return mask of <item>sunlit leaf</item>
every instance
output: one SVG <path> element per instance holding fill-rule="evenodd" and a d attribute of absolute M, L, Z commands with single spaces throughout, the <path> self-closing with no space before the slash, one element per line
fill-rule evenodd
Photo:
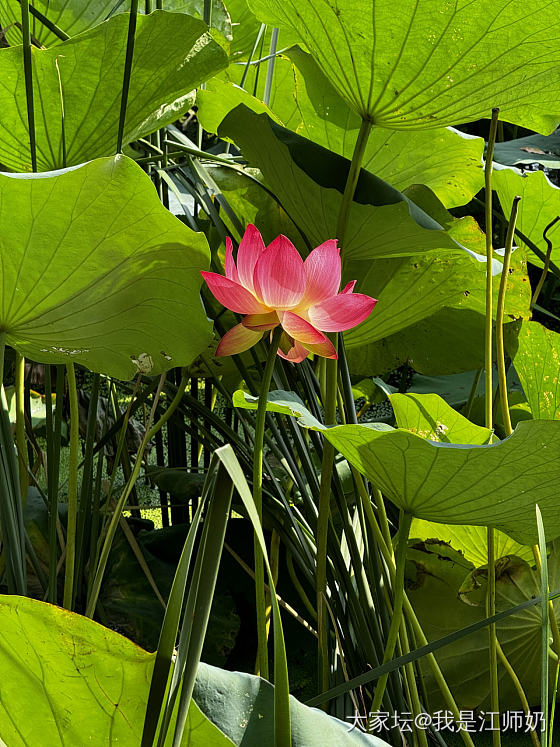
<path fill-rule="evenodd" d="M 447 207 L 465 204 L 483 187 L 482 153 L 484 145 L 483 139 L 468 136 L 450 128 L 442 128 L 428 132 L 422 131 L 399 132 L 375 126 L 370 134 L 362 166 L 400 191 L 414 184 L 425 184 L 432 188 Z M 289 58 L 283 57 L 276 58 L 274 80 L 270 101 L 269 116 L 277 116 L 285 127 L 347 158 L 351 159 L 361 120 L 347 105 L 323 74 L 311 56 L 295 47 L 286 52 Z M 262 101 L 222 77 L 215 77 L 197 96 L 198 116 L 205 129 L 216 133 L 222 120 L 238 103 L 243 103 L 257 113 L 267 110 Z"/>
<path fill-rule="evenodd" d="M 475 425 L 455 410 L 440 397 L 435 394 L 396 393 L 389 396 L 398 427 L 405 429 L 426 439 L 447 443 L 480 445 L 489 443 L 492 435 L 492 430 Z"/>
<path fill-rule="evenodd" d="M 244 106 L 239 106 L 229 114 L 220 128 L 220 132 L 231 137 L 241 149 L 249 162 L 261 170 L 266 185 L 272 189 L 289 215 L 315 246 L 336 235 L 336 222 L 349 163 L 348 161 L 275 124 L 264 114 L 258 115 Z M 345 258 L 399 257 L 426 252 L 446 251 L 456 254 L 461 252 L 460 248 L 435 221 L 399 192 L 368 172 L 362 171 L 353 203 L 343 251 Z"/>
<path fill-rule="evenodd" d="M 487 527 L 460 525 L 442 524 L 414 518 L 411 523 L 410 538 L 418 538 L 424 541 L 437 539 L 448 544 L 463 555 L 466 559 L 477 567 L 485 566 L 488 562 L 487 547 Z M 497 559 L 501 558 L 507 555 L 515 555 L 530 563 L 534 562 L 533 552 L 530 546 L 520 544 L 504 533 L 496 530 L 494 536 L 494 552 Z"/>
<path fill-rule="evenodd" d="M 547 0 L 538 0 L 530 4 L 498 0 L 490 5 L 484 0 L 465 0 L 453 3 L 448 0 L 401 0 L 396 8 L 393 0 L 300 0 L 296 3 L 283 0 L 249 0 L 250 7 L 260 20 L 296 32 L 341 95 L 355 112 L 379 126 L 414 129 L 439 127 L 489 117 L 492 107 L 500 107 L 500 118 L 543 132 L 551 132 L 560 117 L 560 75 L 556 37 L 560 23 L 555 5 Z"/>
<path fill-rule="evenodd" d="M 122 378 L 131 378 L 139 369 L 153 375 L 177 365 L 187 365 L 204 350 L 211 336 L 211 327 L 200 301 L 201 270 L 208 267 L 208 249 L 205 237 L 188 229 L 162 207 L 151 181 L 129 158 L 119 156 L 98 160 L 66 171 L 47 175 L 0 175 L 0 227 L 1 237 L 0 326 L 6 333 L 8 343 L 33 360 L 48 363 L 79 362 L 91 369 Z"/>
<path fill-rule="evenodd" d="M 73 37 L 93 27 L 115 13 L 122 13 L 130 10 L 130 0 L 119 2 L 115 0 L 33 0 L 32 6 L 68 36 Z M 7 39 L 11 45 L 20 44 L 22 39 L 20 27 L 21 21 L 21 4 L 16 0 L 0 0 L 0 13 Z M 204 0 L 165 0 L 165 11 L 181 12 L 202 19 L 204 12 Z M 212 0 L 212 26 L 220 31 L 226 38 L 231 36 L 231 22 L 222 0 Z M 32 15 L 30 21 L 32 39 L 45 46 L 51 46 L 60 43 L 60 38 L 46 27 L 39 19 Z M 143 13 L 143 3 L 139 2 L 138 12 Z"/>
<path fill-rule="evenodd" d="M 542 171 L 530 172 L 523 174 L 515 169 L 505 168 L 493 170 L 493 186 L 497 193 L 500 203 L 505 214 L 509 215 L 514 197 L 517 195 L 521 196 L 516 227 L 546 254 L 547 245 L 543 237 L 543 232 L 549 223 L 560 214 L 560 189 L 551 182 Z M 551 257 L 553 262 L 560 263 L 560 221 L 548 231 L 547 235 L 553 246 Z M 532 263 L 542 267 L 542 261 L 531 251 L 529 256 Z M 519 245 L 524 244 L 520 238 L 516 237 L 515 242 Z"/>
<path fill-rule="evenodd" d="M 505 532 L 522 544 L 533 544 L 537 537 L 534 507 L 537 502 L 542 512 L 547 534 L 552 539 L 560 536 L 560 518 L 557 508 L 557 481 L 560 477 L 560 421 L 525 421 L 518 424 L 513 434 L 501 442 L 489 445 L 470 446 L 431 442 L 404 430 L 381 432 L 359 425 L 336 426 L 325 431 L 324 435 L 349 461 L 399 507 L 417 517 L 441 523 L 492 526 Z"/>
<path fill-rule="evenodd" d="M 96 157 L 113 154 L 116 148 L 128 23 L 127 14 L 120 14 L 62 44 L 48 49 L 32 49 L 38 169 L 43 171 L 64 166 L 63 131 L 66 151 L 66 165 L 78 164 Z M 227 65 L 227 56 L 202 21 L 180 13 L 176 14 L 159 11 L 138 20 L 123 142 L 128 143 L 177 119 L 193 102 L 192 89 Z M 24 172 L 31 169 L 22 46 L 3 49 L 0 58 L 0 77 L 3 83 L 0 93 L 0 161 L 7 169 Z"/>
<path fill-rule="evenodd" d="M 547 329 L 537 322 L 525 321 L 521 324 L 508 328 L 507 341 L 507 348 L 519 376 L 534 419 L 560 419 L 560 334 Z"/>
<path fill-rule="evenodd" d="M 62 744 L 106 744 L 139 745 L 154 657 L 124 637 L 84 617 L 32 599 L 14 596 L 1 596 L 0 601 L 0 616 L 2 632 L 0 639 L 0 662 L 4 676 L 0 706 L 0 740 L 12 747 L 58 747 Z M 192 702 L 183 745 L 226 747 L 233 744 Z M 196 733 L 196 743 L 191 740 Z"/>

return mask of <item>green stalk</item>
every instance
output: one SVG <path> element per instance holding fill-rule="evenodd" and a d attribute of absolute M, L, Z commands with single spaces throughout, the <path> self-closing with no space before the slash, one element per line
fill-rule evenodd
<path fill-rule="evenodd" d="M 3 388 L 4 362 L 5 354 L 6 334 L 4 331 L 0 331 L 0 388 Z"/>
<path fill-rule="evenodd" d="M 363 489 L 359 490 L 363 505 L 365 514 L 380 551 L 386 563 L 392 583 L 394 586 L 396 573 L 390 539 L 387 543 L 374 512 L 367 492 Z M 433 653 L 429 653 L 426 658 L 436 682 L 447 706 L 453 715 L 457 724 L 460 720 L 460 712 Z M 418 646 L 426 646 L 428 641 L 405 592 L 403 598 L 404 613 L 409 622 Z M 466 747 L 474 747 L 474 743 L 468 732 L 460 731 L 461 736 Z"/>
<path fill-rule="evenodd" d="M 485 209 L 486 253 L 486 306 L 485 329 L 485 424 L 487 428 L 492 429 L 492 396 L 493 392 L 492 377 L 492 282 L 492 189 L 491 182 L 494 146 L 496 139 L 499 112 L 499 108 L 493 108 L 492 117 L 485 160 Z"/>
<path fill-rule="evenodd" d="M 548 655 L 549 641 L 549 633 L 548 596 L 549 592 L 548 583 L 548 574 L 547 551 L 545 533 L 541 512 L 537 503 L 535 507 L 536 511 L 540 558 L 541 596 L 541 712 L 544 718 L 544 729 L 542 733 L 542 747 L 548 747 L 549 673 L 549 659 Z"/>
<path fill-rule="evenodd" d="M 36 143 L 33 80 L 32 58 L 30 24 L 30 15 L 29 0 L 21 0 L 23 57 L 26 95 L 27 113 L 31 161 L 33 173 L 37 171 Z"/>
<path fill-rule="evenodd" d="M 507 672 L 511 679 L 520 699 L 523 708 L 523 712 L 528 716 L 530 713 L 530 707 L 521 683 L 514 669 L 502 649 L 498 641 L 497 646 L 497 651 L 500 662 Z M 531 730 L 530 735 L 534 747 L 541 747 L 540 741 L 535 730 Z"/>
<path fill-rule="evenodd" d="M 253 498 L 259 519 L 262 525 L 262 486 L 264 434 L 266 418 L 266 405 L 279 342 L 283 329 L 279 326 L 274 329 L 267 357 L 259 394 L 255 426 L 253 466 Z M 263 556 L 258 539 L 255 534 L 254 541 L 255 584 L 257 623 L 257 652 L 256 673 L 265 679 L 269 679 L 266 615 L 266 595 L 264 585 L 264 565 Z"/>
<path fill-rule="evenodd" d="M 78 509 L 78 498 L 77 494 L 78 478 L 79 421 L 78 402 L 74 364 L 71 362 L 66 365 L 70 413 L 69 471 L 67 488 L 68 492 L 68 509 L 65 572 L 63 599 L 63 606 L 70 611 L 73 605 L 74 574 L 75 566 L 77 517 Z"/>
<path fill-rule="evenodd" d="M 58 37 L 62 42 L 72 38 L 67 34 L 32 5 L 28 5 L 30 14 L 42 24 L 46 28 Z M 18 0 L 21 6 L 26 0 Z"/>
<path fill-rule="evenodd" d="M 488 580 L 486 599 L 486 616 L 491 618 L 495 613 L 496 588 L 495 567 L 495 533 L 493 527 L 487 527 L 487 536 Z M 497 660 L 497 640 L 496 623 L 488 625 L 489 647 L 490 689 L 491 712 L 499 712 L 499 702 Z M 492 739 L 494 747 L 500 747 L 501 739 L 499 731 L 492 730 Z"/>
<path fill-rule="evenodd" d="M 119 120 L 116 152 L 122 154 L 124 130 L 126 115 L 134 50 L 135 34 L 137 22 L 138 6 L 138 0 L 131 0 L 130 14 L 127 41 L 124 70 Z"/>
<path fill-rule="evenodd" d="M 60 442 L 62 403 L 64 392 L 62 385 L 63 377 L 59 372 L 57 379 L 56 412 L 53 421 L 53 408 L 52 389 L 51 366 L 47 365 L 45 369 L 46 436 L 47 464 L 47 491 L 49 507 L 48 525 L 49 547 L 49 588 L 48 601 L 52 604 L 57 604 L 57 566 L 58 556 L 57 533 L 58 503 L 58 482 L 60 451 Z"/>
<path fill-rule="evenodd" d="M 415 718 L 422 712 L 413 662 L 409 662 L 404 669 L 405 676 L 409 691 L 413 717 Z M 406 623 L 404 616 L 401 619 L 400 631 L 401 653 L 405 655 L 410 653 L 410 647 Z M 416 734 L 420 747 L 428 747 L 427 732 L 425 729 L 420 729 L 416 728 Z"/>
<path fill-rule="evenodd" d="M 492 187 L 491 182 L 494 145 L 496 140 L 499 112 L 499 108 L 493 108 L 492 116 L 485 161 L 485 220 L 486 242 L 486 303 L 485 326 L 485 426 L 491 430 L 493 426 L 492 409 L 493 392 L 492 377 L 493 346 L 492 341 L 492 325 L 493 321 L 492 306 L 493 297 L 492 270 Z M 489 643 L 490 690 L 491 711 L 495 712 L 499 711 L 496 626 L 493 624 L 488 627 Z M 494 548 L 495 544 L 494 531 L 493 527 L 487 527 L 488 567 L 488 581 L 486 601 L 486 616 L 492 616 L 495 612 L 495 565 Z M 500 731 L 492 731 L 494 747 L 499 747 L 501 743 Z"/>
<path fill-rule="evenodd" d="M 395 576 L 393 590 L 394 597 L 392 617 L 383 660 L 384 664 L 390 661 L 393 656 L 403 615 L 404 587 L 404 572 L 408 539 L 412 518 L 408 513 L 401 511 L 395 553 Z M 379 678 L 375 690 L 371 711 L 375 713 L 379 710 L 384 695 L 388 677 L 388 672 Z"/>
<path fill-rule="evenodd" d="M 25 429 L 24 395 L 25 381 L 25 359 L 20 353 L 16 351 L 15 376 L 16 419 L 16 441 L 18 456 L 18 466 L 20 491 L 21 499 L 24 505 L 27 498 L 28 478 L 27 474 L 28 466 L 28 456 L 26 444 Z"/>
<path fill-rule="evenodd" d="M 330 499 L 335 451 L 333 446 L 325 440 L 323 450 L 318 508 L 317 533 L 317 555 L 316 578 L 318 637 L 318 681 L 320 690 L 328 690 L 329 684 L 328 611 L 326 606 L 327 590 L 327 544 L 330 509 Z M 337 238 L 342 250 L 352 203 L 372 125 L 371 121 L 363 119 L 361 124 L 349 170 L 337 221 Z M 337 360 L 327 359 L 325 363 L 326 373 L 326 388 L 324 405 L 326 425 L 336 423 L 336 408 L 338 377 L 338 369 Z M 333 341 L 336 350 L 338 346 L 338 335 Z"/>
<path fill-rule="evenodd" d="M 74 587 L 74 594 L 78 593 L 83 572 L 83 568 L 85 561 L 84 557 L 87 550 L 86 536 L 91 533 L 86 531 L 86 525 L 89 530 L 93 511 L 93 483 L 94 447 L 100 380 L 100 374 L 95 372 L 91 387 L 84 452 L 85 450 L 82 474 L 82 481 L 79 499 L 79 507 L 77 523 L 77 535 L 78 541 L 76 559 L 76 573 Z"/>
<path fill-rule="evenodd" d="M 514 233 L 518 212 L 518 206 L 521 196 L 516 196 L 513 201 L 506 237 L 503 264 L 496 311 L 496 335 L 497 361 L 500 396 L 505 436 L 511 435 L 512 430 L 511 421 L 508 404 L 505 358 L 504 357 L 503 320 L 507 286 Z"/>

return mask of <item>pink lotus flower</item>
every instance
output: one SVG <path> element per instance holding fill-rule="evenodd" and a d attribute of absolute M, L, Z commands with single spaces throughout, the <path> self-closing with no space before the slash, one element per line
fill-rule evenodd
<path fill-rule="evenodd" d="M 337 358 L 333 344 L 324 333 L 344 331 L 354 327 L 367 318 L 378 301 L 366 295 L 353 293 L 356 281 L 349 282 L 339 294 L 341 275 L 341 261 L 336 239 L 328 240 L 313 250 L 304 262 L 290 240 L 283 235 L 277 237 L 266 248 L 260 233 L 254 225 L 248 225 L 237 252 L 237 265 L 234 260 L 231 240 L 226 238 L 225 276 L 210 272 L 201 272 L 213 295 L 222 305 L 234 312 L 244 315 L 243 321 L 227 332 L 218 345 L 216 356 L 225 356 L 244 352 L 257 343 L 265 332 L 281 325 L 283 330 L 278 351 L 280 356 L 294 363 L 301 362 L 310 353 L 328 358 Z"/>

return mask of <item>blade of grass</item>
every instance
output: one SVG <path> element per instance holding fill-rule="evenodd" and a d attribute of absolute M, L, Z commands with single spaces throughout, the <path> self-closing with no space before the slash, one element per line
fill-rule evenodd
<path fill-rule="evenodd" d="M 191 607 L 188 600 L 180 638 L 185 638 L 186 654 L 176 725 L 173 740 L 173 747 L 180 747 L 185 727 L 197 670 L 201 655 L 218 574 L 232 498 L 234 485 L 221 460 L 217 466 L 213 491 L 204 523 L 204 535 L 193 579 L 193 583 L 189 595 L 193 594 L 194 603 L 192 609 L 192 617 L 186 614 Z M 231 447 L 226 446 L 214 453 L 219 460 L 219 455 L 222 450 L 227 452 Z"/>
<path fill-rule="evenodd" d="M 240 465 L 233 451 L 230 450 L 224 454 L 223 462 L 239 494 L 251 521 L 262 551 L 271 591 L 273 622 L 274 664 L 275 681 L 274 694 L 274 721 L 275 747 L 288 747 L 291 743 L 291 735 L 289 697 L 289 682 L 285 643 L 279 606 L 272 574 L 267 554 L 264 536 L 250 489 Z"/>
<path fill-rule="evenodd" d="M 188 532 L 174 577 L 160 634 L 154 666 L 152 674 L 141 743 L 141 747 L 151 747 L 156 736 L 158 723 L 163 706 L 173 659 L 173 654 L 179 628 L 179 624 L 189 570 L 191 563 L 194 545 L 207 495 L 203 489 L 202 496 Z"/>

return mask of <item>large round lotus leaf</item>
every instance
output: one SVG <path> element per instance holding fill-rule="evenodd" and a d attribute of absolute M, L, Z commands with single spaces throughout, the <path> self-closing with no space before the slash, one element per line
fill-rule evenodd
<path fill-rule="evenodd" d="M 505 532 L 522 544 L 536 544 L 537 538 L 534 504 L 538 503 L 543 515 L 547 539 L 560 537 L 560 520 L 557 485 L 560 478 L 560 421 L 525 421 L 519 423 L 511 436 L 496 444 L 472 446 L 428 441 L 415 434 L 402 430 L 383 431 L 364 425 L 346 425 L 328 428 L 323 434 L 351 463 L 399 507 L 417 517 L 441 523 L 492 526 Z"/>
<path fill-rule="evenodd" d="M 46 170 L 81 163 L 96 157 L 113 154 L 116 149 L 128 25 L 128 15 L 120 14 L 56 47 L 32 50 L 38 170 Z M 193 99 L 192 90 L 227 65 L 227 56 L 202 21 L 187 15 L 159 11 L 138 18 L 124 135 L 125 144 L 174 121 L 188 108 Z M 22 46 L 3 49 L 0 58 L 0 112 L 0 163 L 10 170 L 31 172 L 31 165 Z M 63 132 L 66 151 L 66 165 L 63 150 Z"/>
<path fill-rule="evenodd" d="M 0 175 L 0 330 L 6 333 L 7 343 L 34 360 L 46 363 L 78 362 L 93 370 L 125 379 L 132 377 L 139 368 L 154 375 L 174 366 L 187 365 L 207 346 L 212 332 L 200 300 L 201 270 L 208 267 L 209 252 L 205 237 L 188 229 L 162 206 L 151 181 L 136 164 L 124 156 L 100 159 L 66 171 L 35 175 Z"/>
<path fill-rule="evenodd" d="M 410 131 L 402 132 L 382 127 L 373 127 L 364 154 L 363 167 L 401 191 L 414 184 L 425 184 L 432 188 L 447 207 L 466 204 L 482 188 L 484 180 L 482 162 L 484 139 L 465 135 L 451 128 L 426 131 Z M 352 158 L 361 118 L 351 110 L 325 76 L 313 58 L 295 46 L 286 52 L 289 59 L 283 56 L 276 59 L 273 86 L 270 98 L 268 113 L 277 116 L 285 127 L 346 158 Z M 197 92 L 198 119 L 207 131 L 216 132 L 225 115 L 241 102 L 258 113 L 268 110 L 262 101 L 224 78 L 230 74 L 231 67 L 227 72 L 213 78 L 206 87 Z"/>
<path fill-rule="evenodd" d="M 0 704 L 0 743 L 15 747 L 59 747 L 63 745 L 121 745 L 125 747 L 139 747 L 154 657 L 117 633 L 77 614 L 31 599 L 14 596 L 0 596 L 0 665 L 3 677 Z M 225 747 L 244 744 L 273 744 L 273 686 L 254 675 L 226 671 L 200 663 L 181 747 Z M 292 744 L 296 747 L 389 747 L 385 741 L 356 729 L 350 730 L 348 724 L 290 698 L 292 725 Z M 171 747 L 173 722 L 164 745 Z"/>
<path fill-rule="evenodd" d="M 32 6 L 54 24 L 66 35 L 72 37 L 97 25 L 115 12 L 120 13 L 130 10 L 130 0 L 119 1 L 113 0 L 33 0 Z M 22 39 L 21 28 L 21 4 L 16 0 L 0 0 L 0 13 L 7 39 L 11 45 L 20 44 Z M 164 6 L 166 11 L 181 12 L 203 19 L 204 7 L 204 0 L 165 0 Z M 60 43 L 61 39 L 32 14 L 30 26 L 33 41 L 49 47 Z M 212 0 L 212 25 L 228 38 L 231 34 L 231 22 L 222 0 Z M 144 3 L 140 2 L 138 9 L 140 13 L 144 11 Z M 154 9 L 156 4 L 154 1 L 152 5 Z"/>
<path fill-rule="evenodd" d="M 500 107 L 501 118 L 539 131 L 552 132 L 560 117 L 560 72 L 556 39 L 560 24 L 556 5 L 548 0 L 535 0 L 530 3 L 496 0 L 490 4 L 485 0 L 399 0 L 398 4 L 391 0 L 249 0 L 249 6 L 260 20 L 295 32 L 317 61 L 339 93 L 357 113 L 383 127 L 416 129 L 438 127 L 489 117 L 492 107 Z"/>
<path fill-rule="evenodd" d="M 32 599 L 15 596 L 1 596 L 0 601 L 0 665 L 2 672 L 2 696 L 0 700 L 0 743 L 15 747 L 59 747 L 63 745 L 121 745 L 125 747 L 137 747 L 140 743 L 152 669 L 155 655 L 144 651 L 126 638 L 84 617 Z M 182 745 L 194 747 L 231 747 L 232 742 L 202 714 L 193 700 L 190 708 Z"/>

